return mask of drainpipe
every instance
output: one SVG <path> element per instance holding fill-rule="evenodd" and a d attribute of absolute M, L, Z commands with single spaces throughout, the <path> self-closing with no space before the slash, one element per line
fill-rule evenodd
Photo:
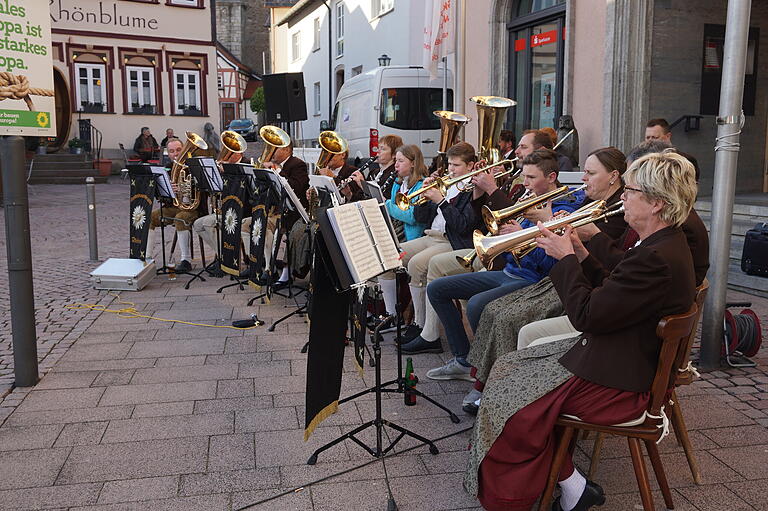
<path fill-rule="evenodd" d="M 720 356 L 724 332 L 723 320 L 726 300 L 733 206 L 735 191 L 738 155 L 740 149 L 739 138 L 743 124 L 742 102 L 750 18 L 751 0 L 729 0 L 728 4 L 719 113 L 717 120 L 718 128 L 715 149 L 715 161 L 711 219 L 710 246 L 710 266 L 708 274 L 710 285 L 705 304 L 702 322 L 702 335 L 700 364 L 703 370 L 712 370 L 720 367 Z"/>

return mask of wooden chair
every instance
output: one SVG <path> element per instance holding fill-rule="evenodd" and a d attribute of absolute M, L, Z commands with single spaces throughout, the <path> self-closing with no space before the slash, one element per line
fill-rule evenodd
<path fill-rule="evenodd" d="M 696 290 L 695 303 L 698 308 L 695 324 L 686 343 L 680 345 L 683 357 L 677 371 L 675 386 L 688 385 L 697 379 L 699 375 L 690 362 L 690 356 L 696 335 L 697 327 L 701 317 L 704 303 L 709 287 L 708 280 L 705 279 Z M 678 444 L 682 445 L 695 483 L 701 485 L 701 475 L 694 454 L 693 450 L 676 393 L 673 389 L 668 406 L 669 416 Z M 595 440 L 588 474 L 588 478 L 592 479 L 596 472 L 600 457 L 604 436 L 603 434 L 598 433 Z M 585 436 L 589 431 L 584 431 Z"/>
<path fill-rule="evenodd" d="M 656 442 L 663 437 L 665 427 L 663 409 L 670 389 L 674 387 L 677 375 L 677 369 L 682 364 L 684 348 L 696 325 L 698 307 L 694 303 L 688 313 L 661 318 L 655 333 L 663 341 L 657 368 L 651 389 L 651 397 L 648 409 L 638 420 L 623 424 L 610 426 L 588 423 L 575 418 L 563 416 L 558 418 L 555 426 L 562 429 L 545 490 L 540 500 L 539 511 L 549 511 L 554 489 L 565 456 L 572 450 L 575 430 L 586 430 L 626 437 L 628 441 L 631 456 L 644 510 L 653 511 L 654 506 L 640 442 L 644 441 L 667 508 L 673 509 L 672 497 Z"/>

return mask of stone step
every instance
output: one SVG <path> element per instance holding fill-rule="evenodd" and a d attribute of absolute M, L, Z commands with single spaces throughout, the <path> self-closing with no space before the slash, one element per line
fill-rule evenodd
<path fill-rule="evenodd" d="M 728 288 L 763 297 L 768 297 L 768 278 L 750 275 L 743 273 L 740 266 L 740 262 L 731 261 L 729 265 L 728 282 Z"/>
<path fill-rule="evenodd" d="M 38 177 L 32 176 L 27 183 L 31 185 L 44 184 L 60 184 L 85 185 L 85 177 L 79 176 L 59 175 L 61 176 L 49 177 Z M 107 177 L 98 176 L 96 173 L 95 175 L 93 175 L 95 183 L 100 184 L 107 183 Z"/>
<path fill-rule="evenodd" d="M 98 170 L 91 168 L 81 168 L 83 169 L 60 170 L 33 170 L 31 177 L 36 178 L 70 177 L 81 177 L 98 176 Z"/>
<path fill-rule="evenodd" d="M 60 152 L 58 153 L 46 154 L 42 155 L 38 154 L 35 154 L 32 159 L 37 162 L 64 161 L 70 162 L 77 161 L 85 161 L 88 159 L 88 155 L 85 153 L 77 154 L 71 154 L 67 152 Z"/>
<path fill-rule="evenodd" d="M 47 161 L 43 162 L 33 161 L 32 166 L 33 172 L 42 171 L 66 171 L 93 168 L 93 161 Z"/>

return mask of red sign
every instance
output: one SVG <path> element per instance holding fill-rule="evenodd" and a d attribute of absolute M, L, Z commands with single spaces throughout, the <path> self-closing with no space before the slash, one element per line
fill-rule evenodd
<path fill-rule="evenodd" d="M 557 38 L 557 30 L 553 30 L 539 34 L 531 35 L 531 48 L 535 47 L 556 42 Z"/>
<path fill-rule="evenodd" d="M 523 39 L 519 39 L 515 40 L 514 47 L 514 51 L 516 52 L 521 51 L 526 49 L 526 38 L 521 38 Z"/>

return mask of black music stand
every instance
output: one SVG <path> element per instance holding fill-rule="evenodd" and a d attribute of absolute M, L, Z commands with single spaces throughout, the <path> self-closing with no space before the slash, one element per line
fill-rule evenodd
<path fill-rule="evenodd" d="M 374 457 L 381 458 L 394 447 L 403 437 L 408 436 L 415 439 L 429 447 L 430 453 L 437 454 L 439 451 L 432 441 L 382 417 L 382 393 L 405 393 L 406 382 L 403 373 L 401 348 L 398 344 L 398 373 L 397 378 L 382 384 L 381 369 L 381 350 L 379 330 L 393 321 L 397 321 L 397 336 L 401 336 L 402 304 L 398 301 L 395 315 L 391 315 L 384 321 L 378 325 L 371 335 L 375 364 L 375 385 L 363 391 L 339 400 L 339 404 L 358 398 L 371 393 L 375 393 L 376 413 L 375 418 L 369 421 L 315 450 L 306 463 L 314 466 L 320 453 L 347 439 L 351 439 Z M 346 288 L 349 284 L 351 275 L 341 254 L 340 245 L 327 218 L 325 209 L 318 214 L 319 230 L 318 235 L 322 236 L 328 251 L 320 251 L 328 268 L 334 270 L 337 276 L 337 287 Z M 355 436 L 370 427 L 376 428 L 376 447 L 372 448 Z M 460 422 L 459 417 L 442 405 L 420 392 L 413 389 L 417 394 L 447 412 L 453 423 Z M 399 433 L 385 449 L 383 446 L 383 432 L 385 425 Z M 405 271 L 402 267 L 394 271 Z M 388 388 L 395 384 L 396 388 Z"/>
<path fill-rule="evenodd" d="M 223 189 L 223 182 L 216 163 L 212 158 L 202 157 L 194 157 L 187 160 L 186 164 L 197 184 L 200 189 L 209 193 L 214 201 L 214 215 L 219 208 L 220 195 Z M 192 276 L 192 278 L 185 284 L 184 288 L 188 289 L 193 281 L 197 279 L 206 282 L 202 274 L 214 268 L 218 258 L 218 253 L 213 261 Z M 219 218 L 216 224 L 216 228 L 217 248 L 220 244 L 220 226 L 221 218 Z"/>

